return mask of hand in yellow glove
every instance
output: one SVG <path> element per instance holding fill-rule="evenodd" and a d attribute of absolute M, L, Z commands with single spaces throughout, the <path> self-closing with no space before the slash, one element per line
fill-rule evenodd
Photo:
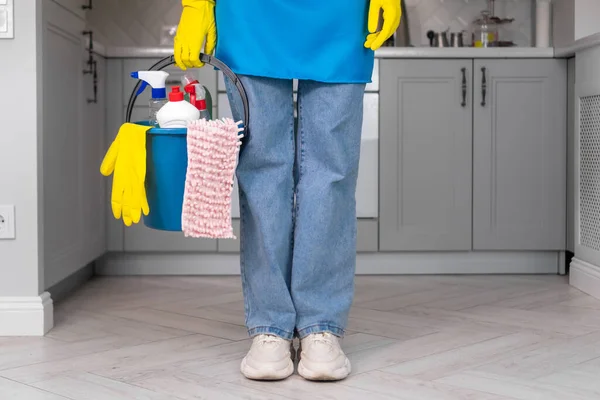
<path fill-rule="evenodd" d="M 206 38 L 204 54 L 212 54 L 216 45 L 216 27 L 214 11 L 215 4 L 214 0 L 182 0 L 183 10 L 174 41 L 174 55 L 176 64 L 182 69 L 193 68 L 199 68 L 204 65 L 199 59 L 199 55 L 202 50 L 202 44 Z"/>
<path fill-rule="evenodd" d="M 364 46 L 373 50 L 375 50 L 382 46 L 384 42 L 394 34 L 399 25 L 402 13 L 401 8 L 401 0 L 371 0 L 370 4 L 368 20 L 368 29 L 370 33 L 365 41 Z M 379 22 L 380 10 L 383 9 L 383 28 L 377 33 Z"/>
<path fill-rule="evenodd" d="M 149 208 L 147 201 L 145 187 L 146 165 L 146 132 L 152 127 L 126 123 L 121 126 L 118 134 L 105 156 L 100 168 L 101 175 L 108 176 L 114 173 L 113 178 L 111 201 L 111 205 L 114 217 L 118 219 L 122 218 L 125 225 L 129 226 L 140 221 L 142 212 L 148 216 Z"/>

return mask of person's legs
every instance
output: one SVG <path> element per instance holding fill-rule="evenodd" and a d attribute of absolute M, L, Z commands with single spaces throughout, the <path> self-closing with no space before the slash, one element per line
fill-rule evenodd
<path fill-rule="evenodd" d="M 291 278 L 294 187 L 293 169 L 295 156 L 292 81 L 257 77 L 241 76 L 240 78 L 249 98 L 250 110 L 249 137 L 241 149 L 236 173 L 240 192 L 241 229 L 240 235 L 241 249 L 240 256 L 242 281 L 245 305 L 246 323 L 251 337 L 267 333 L 288 340 L 292 339 L 296 321 L 296 312 L 290 293 Z M 233 115 L 236 120 L 243 120 L 243 106 L 236 88 L 226 79 L 226 84 Z"/>
<path fill-rule="evenodd" d="M 291 294 L 296 311 L 296 328 L 301 339 L 315 333 L 327 332 L 339 337 L 343 336 L 353 297 L 356 254 L 356 215 L 355 194 L 359 162 L 363 109 L 364 84 L 328 84 L 311 81 L 300 81 L 298 98 L 299 128 L 298 168 L 299 178 L 296 189 L 296 214 L 292 268 Z"/>

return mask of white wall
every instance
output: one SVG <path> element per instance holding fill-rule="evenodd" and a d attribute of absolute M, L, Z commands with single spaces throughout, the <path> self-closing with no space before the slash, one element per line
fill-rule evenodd
<path fill-rule="evenodd" d="M 600 0 L 575 0 L 575 26 L 574 39 L 577 40 L 593 34 L 600 33 Z"/>
<path fill-rule="evenodd" d="M 570 46 L 575 41 L 600 32 L 600 0 L 553 0 L 553 40 L 554 46 L 558 48 Z"/>
<path fill-rule="evenodd" d="M 181 0 L 146 0 L 142 1 L 126 0 L 102 0 L 94 3 L 94 9 L 88 12 L 88 20 L 97 40 L 108 46 L 143 47 L 171 46 L 167 32 L 178 24 L 181 12 Z M 471 21 L 479 15 L 482 10 L 487 8 L 487 0 L 403 0 L 406 6 L 412 42 L 415 46 L 428 45 L 426 34 L 429 29 L 459 31 L 463 29 L 469 29 Z M 530 46 L 532 42 L 531 0 L 497 0 L 496 5 L 496 14 L 500 16 L 514 17 L 515 21 L 511 28 L 512 39 L 520 46 Z"/>
<path fill-rule="evenodd" d="M 41 97 L 38 75 L 41 70 L 41 39 L 35 36 L 39 34 L 41 0 L 16 0 L 14 4 L 14 39 L 0 39 L 0 121 L 0 204 L 12 204 L 16 206 L 16 240 L 0 240 L 0 296 L 38 296 L 42 291 L 43 276 L 42 261 L 43 250 L 40 246 L 41 229 L 38 223 L 41 219 L 39 211 L 42 200 L 39 196 L 38 134 L 39 130 L 37 113 L 41 108 Z"/>
<path fill-rule="evenodd" d="M 563 47 L 567 47 L 573 43 L 575 39 L 575 0 L 554 0 L 553 9 L 553 42 L 554 46 L 559 48 Z"/>

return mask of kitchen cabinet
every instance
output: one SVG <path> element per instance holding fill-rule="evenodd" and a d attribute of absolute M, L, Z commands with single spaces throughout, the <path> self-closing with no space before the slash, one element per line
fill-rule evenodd
<path fill-rule="evenodd" d="M 86 15 L 86 10 L 83 6 L 88 6 L 91 0 L 43 0 L 46 1 L 51 1 L 59 5 L 70 12 L 82 19 L 85 19 Z"/>
<path fill-rule="evenodd" d="M 575 143 L 575 113 L 576 107 L 575 98 L 576 70 L 575 57 L 571 57 L 568 61 L 567 88 L 567 103 L 568 107 L 567 114 L 567 189 L 567 218 L 566 249 L 575 254 L 575 156 L 576 152 Z"/>
<path fill-rule="evenodd" d="M 83 74 L 88 56 L 85 46 L 86 41 L 82 33 L 86 23 L 72 12 L 52 1 L 47 0 L 42 3 L 43 10 L 42 29 L 43 46 L 42 75 L 41 152 L 42 165 L 40 171 L 43 189 L 43 235 L 45 288 L 53 285 L 100 256 L 106 251 L 105 222 L 101 211 L 105 209 L 105 184 L 98 171 L 105 147 L 104 138 L 104 90 L 103 85 L 105 61 L 101 57 L 97 59 L 99 81 L 97 103 L 88 103 L 88 98 L 93 98 L 93 76 Z"/>
<path fill-rule="evenodd" d="M 567 65 L 566 60 L 552 59 L 524 60 L 476 60 L 474 65 L 473 166 L 473 249 L 478 250 L 564 250 L 566 245 L 566 227 Z"/>
<path fill-rule="evenodd" d="M 105 93 L 106 61 L 103 57 L 95 56 L 97 64 L 97 73 L 98 79 L 96 88 L 97 92 L 96 102 L 87 101 L 94 98 L 94 87 L 92 75 L 85 75 L 83 83 L 84 94 L 83 105 L 83 128 L 81 132 L 82 145 L 81 150 L 82 163 L 80 172 L 83 186 L 82 195 L 84 205 L 82 222 L 85 238 L 94 238 L 87 241 L 84 251 L 88 256 L 86 263 L 91 261 L 102 255 L 106 250 L 106 220 L 100 211 L 106 208 L 106 180 L 99 172 L 99 167 L 104 157 L 107 144 L 105 138 L 106 115 L 105 106 L 106 98 Z M 87 61 L 87 51 L 85 57 Z"/>
<path fill-rule="evenodd" d="M 140 220 L 140 223 L 124 228 L 124 251 L 131 252 L 213 252 L 217 252 L 217 241 L 212 239 L 208 239 L 186 238 L 182 232 L 172 232 L 155 230 L 148 228 Z"/>
<path fill-rule="evenodd" d="M 471 249 L 471 188 L 472 146 L 472 60 L 380 60 L 380 194 L 379 249 L 383 251 L 412 251 L 467 250 Z"/>
<path fill-rule="evenodd" d="M 444 250 L 564 250 L 566 246 L 566 127 L 567 69 L 565 60 L 545 59 L 482 60 L 381 60 L 380 165 L 380 250 L 429 251 Z"/>

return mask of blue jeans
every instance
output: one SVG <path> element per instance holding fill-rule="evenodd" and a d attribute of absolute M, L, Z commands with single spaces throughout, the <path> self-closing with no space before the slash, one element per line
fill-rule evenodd
<path fill-rule="evenodd" d="M 295 335 L 302 338 L 312 333 L 328 332 L 343 337 L 353 297 L 356 254 L 356 211 L 355 194 L 358 171 L 363 110 L 364 84 L 331 84 L 300 80 L 298 90 L 298 125 L 295 130 L 292 80 L 242 76 L 241 80 L 248 95 L 250 107 L 250 135 L 241 150 L 236 174 L 239 186 L 241 222 L 241 269 L 246 321 L 250 336 L 267 333 L 290 339 Z M 243 107 L 236 89 L 226 79 L 227 91 L 235 120 L 243 120 Z"/>

